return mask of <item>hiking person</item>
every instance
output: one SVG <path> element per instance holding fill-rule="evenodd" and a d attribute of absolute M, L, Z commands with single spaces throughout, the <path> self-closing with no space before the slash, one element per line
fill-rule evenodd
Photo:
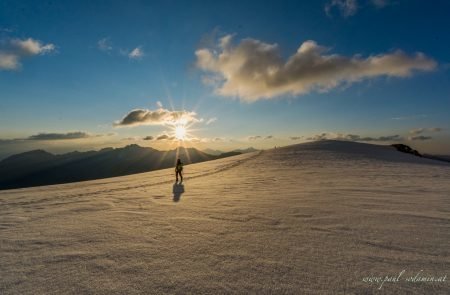
<path fill-rule="evenodd" d="M 178 177 L 179 175 L 181 180 L 180 183 L 184 182 L 183 181 L 183 177 L 182 172 L 183 168 L 183 164 L 180 159 L 178 159 L 176 165 L 175 169 L 176 177 L 176 182 L 178 182 Z"/>

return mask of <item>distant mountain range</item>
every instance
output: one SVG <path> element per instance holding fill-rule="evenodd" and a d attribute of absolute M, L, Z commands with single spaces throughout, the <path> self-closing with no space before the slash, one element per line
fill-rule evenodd
<path fill-rule="evenodd" d="M 258 150 L 252 147 L 250 147 L 246 149 L 237 149 L 230 152 L 232 153 L 246 153 L 258 151 Z M 202 152 L 212 155 L 216 155 L 225 154 L 227 153 L 220 150 L 206 149 Z"/>
<path fill-rule="evenodd" d="M 106 148 L 98 151 L 74 152 L 58 155 L 52 154 L 43 150 L 35 150 L 14 155 L 0 161 L 0 189 L 7 189 L 74 182 L 126 175 L 173 167 L 177 156 L 186 164 L 201 162 L 241 154 L 237 151 L 212 155 L 193 148 L 181 148 L 168 151 L 162 151 L 134 144 L 121 148 Z"/>

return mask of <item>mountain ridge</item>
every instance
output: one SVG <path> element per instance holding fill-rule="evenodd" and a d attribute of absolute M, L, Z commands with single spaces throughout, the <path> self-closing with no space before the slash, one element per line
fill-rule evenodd
<path fill-rule="evenodd" d="M 184 164 L 188 164 L 201 162 L 241 154 L 236 152 L 217 155 L 210 155 L 193 148 L 180 147 L 167 151 L 160 151 L 150 147 L 142 147 L 134 143 L 121 148 L 105 148 L 98 151 L 72 152 L 57 155 L 41 150 L 34 150 L 10 156 L 0 162 L 0 189 L 7 189 L 65 183 L 127 175 L 173 167 L 176 158 L 181 158 Z"/>

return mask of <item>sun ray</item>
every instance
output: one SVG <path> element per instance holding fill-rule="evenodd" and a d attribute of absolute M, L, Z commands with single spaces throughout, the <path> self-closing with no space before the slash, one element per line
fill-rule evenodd
<path fill-rule="evenodd" d="M 184 141 L 182 141 L 181 144 L 185 152 L 186 157 L 188 161 L 186 162 L 191 163 L 191 158 L 189 152 L 189 150 L 188 150 Z"/>
<path fill-rule="evenodd" d="M 186 137 L 186 127 L 183 125 L 179 125 L 177 126 L 176 126 L 174 131 L 175 133 L 175 138 L 183 141 Z"/>

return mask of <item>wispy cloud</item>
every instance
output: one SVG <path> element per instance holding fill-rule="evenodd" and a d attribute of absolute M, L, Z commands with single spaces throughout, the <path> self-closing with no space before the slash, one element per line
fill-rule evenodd
<path fill-rule="evenodd" d="M 38 133 L 24 138 L 6 139 L 0 139 L 0 143 L 9 143 L 29 141 L 41 141 L 66 140 L 81 139 L 94 138 L 111 136 L 115 136 L 115 133 L 99 134 L 93 134 L 88 132 L 78 131 L 74 131 L 72 132 L 52 133 L 46 132 Z"/>
<path fill-rule="evenodd" d="M 434 127 L 430 128 L 418 128 L 410 130 L 409 133 L 412 135 L 416 135 L 421 134 L 425 132 L 439 132 L 443 130 L 442 128 L 438 127 Z"/>
<path fill-rule="evenodd" d="M 109 38 L 107 37 L 100 39 L 97 43 L 97 47 L 99 50 L 107 52 L 113 50 L 113 47 L 111 42 Z"/>
<path fill-rule="evenodd" d="M 362 6 L 371 6 L 380 9 L 392 4 L 392 0 L 362 0 L 364 1 L 356 0 L 331 0 L 324 4 L 324 11 L 328 17 L 332 17 L 336 13 L 340 14 L 342 17 L 346 18 L 355 15 Z"/>
<path fill-rule="evenodd" d="M 270 44 L 254 39 L 243 39 L 236 45 L 232 44 L 233 35 L 227 35 L 219 40 L 217 48 L 203 48 L 196 51 L 197 67 L 206 72 L 209 81 L 219 81 L 214 84 L 216 94 L 224 96 L 237 97 L 244 101 L 251 102 L 262 99 L 269 99 L 284 95 L 301 95 L 313 91 L 326 92 L 344 83 L 348 85 L 355 82 L 380 76 L 397 77 L 409 77 L 416 71 L 431 71 L 435 69 L 437 64 L 434 60 L 419 52 L 409 55 L 400 50 L 389 53 L 374 55 L 364 58 L 359 54 L 348 57 L 336 54 L 326 54 L 330 50 L 311 40 L 303 42 L 297 51 L 286 60 L 283 59 L 277 44 Z"/>
<path fill-rule="evenodd" d="M 211 118 L 206 121 L 206 125 L 208 125 L 218 120 L 216 119 L 218 118 L 214 117 L 212 118 Z"/>
<path fill-rule="evenodd" d="M 127 114 L 120 120 L 115 122 L 113 125 L 116 127 L 132 126 L 151 125 L 166 125 L 187 124 L 200 122 L 203 120 L 198 118 L 195 112 L 183 110 L 181 111 L 172 111 L 162 108 L 154 110 L 144 109 L 136 109 L 131 111 Z"/>
<path fill-rule="evenodd" d="M 433 138 L 430 136 L 426 136 L 421 135 L 417 136 L 410 136 L 408 139 L 408 140 L 413 141 L 421 141 L 430 140 Z"/>
<path fill-rule="evenodd" d="M 76 132 L 58 133 L 41 133 L 27 137 L 26 140 L 63 140 L 76 139 L 80 139 L 96 137 L 104 136 L 106 135 L 98 134 L 93 134 L 85 132 L 79 131 L 74 131 Z"/>
<path fill-rule="evenodd" d="M 434 127 L 432 128 L 428 128 L 429 131 L 434 132 L 439 132 L 443 130 L 443 128 L 438 127 Z"/>
<path fill-rule="evenodd" d="M 431 136 L 427 135 L 423 135 L 421 134 L 428 133 L 435 133 L 440 132 L 444 129 L 443 128 L 437 127 L 431 127 L 427 128 L 416 128 L 409 131 L 410 137 L 409 135 L 408 140 L 413 141 L 420 141 L 431 140 L 432 138 Z"/>
<path fill-rule="evenodd" d="M 250 136 L 246 138 L 251 141 L 263 139 L 267 140 L 268 139 L 272 139 L 273 137 L 273 135 L 264 136 L 258 135 L 254 135 L 256 136 Z"/>
<path fill-rule="evenodd" d="M 403 116 L 395 117 L 391 118 L 391 120 L 411 120 L 425 118 L 428 116 L 424 114 L 418 114 L 420 115 Z"/>
<path fill-rule="evenodd" d="M 132 136 L 130 137 L 126 137 L 121 139 L 121 140 L 126 141 L 138 141 L 142 138 L 136 136 Z"/>
<path fill-rule="evenodd" d="M 144 51 L 142 46 L 138 46 L 131 50 L 127 49 L 117 48 L 115 45 L 114 47 L 111 40 L 108 36 L 97 41 L 97 47 L 100 51 L 108 53 L 116 52 L 119 55 L 128 57 L 129 59 L 138 60 L 142 59 L 145 55 Z"/>
<path fill-rule="evenodd" d="M 348 17 L 353 15 L 357 13 L 358 8 L 358 4 L 356 0 L 332 0 L 326 3 L 324 8 L 325 12 L 328 16 L 331 16 L 334 9 L 337 9 L 342 16 L 344 17 Z"/>
<path fill-rule="evenodd" d="M 128 57 L 131 59 L 140 59 L 144 56 L 144 52 L 142 48 L 141 47 L 137 47 L 135 48 L 129 52 Z"/>
<path fill-rule="evenodd" d="M 325 140 L 329 139 L 340 140 L 352 141 L 375 142 L 386 142 L 403 140 L 403 138 L 399 135 L 394 135 L 375 137 L 363 137 L 359 135 L 352 134 L 338 133 L 328 132 L 324 132 L 312 136 L 305 139 L 310 140 Z"/>
<path fill-rule="evenodd" d="M 289 137 L 291 140 L 298 140 L 303 139 L 303 136 L 293 136 Z"/>
<path fill-rule="evenodd" d="M 55 45 L 51 43 L 45 44 L 40 41 L 30 38 L 25 39 L 14 39 L 0 40 L 0 70 L 16 70 L 21 68 L 21 60 L 24 58 L 30 57 L 38 55 L 44 55 L 55 51 Z"/>
<path fill-rule="evenodd" d="M 14 32 L 14 29 L 7 27 L 0 27 L 0 32 L 9 33 L 10 33 Z"/>
<path fill-rule="evenodd" d="M 263 137 L 261 136 L 258 135 L 254 136 L 250 136 L 249 135 L 248 140 L 252 140 L 250 141 L 260 139 Z"/>

